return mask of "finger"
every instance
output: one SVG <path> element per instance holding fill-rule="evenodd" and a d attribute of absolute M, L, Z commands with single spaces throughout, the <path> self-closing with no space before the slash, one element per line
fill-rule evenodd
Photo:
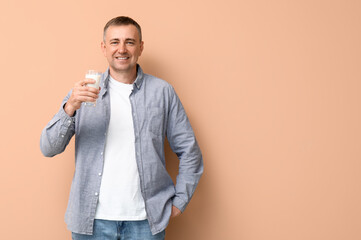
<path fill-rule="evenodd" d="M 76 99 L 80 102 L 96 102 L 96 98 L 85 96 L 80 96 Z"/>
<path fill-rule="evenodd" d="M 77 93 L 76 93 L 74 97 L 76 100 L 81 102 L 90 100 L 92 101 L 98 99 L 98 95 L 94 94 L 90 92 L 79 92 Z"/>
<path fill-rule="evenodd" d="M 89 83 L 95 83 L 96 81 L 94 79 L 86 78 L 82 80 L 81 80 L 76 83 L 76 86 L 84 86 Z"/>
<path fill-rule="evenodd" d="M 87 97 L 98 98 L 98 94 L 91 91 L 85 90 L 80 90 L 75 93 L 78 96 L 83 97 Z"/>
<path fill-rule="evenodd" d="M 94 83 L 97 82 L 93 79 L 89 78 L 85 78 L 84 80 L 85 84 L 90 83 Z"/>
<path fill-rule="evenodd" d="M 76 90 L 85 91 L 89 91 L 97 94 L 98 92 L 99 94 L 99 89 L 96 88 L 92 86 L 86 85 L 78 85 L 74 86 L 75 91 Z M 80 82 L 79 84 L 81 84 Z"/>
<path fill-rule="evenodd" d="M 100 90 L 91 86 L 84 86 L 82 87 L 78 90 L 90 92 L 95 94 L 99 94 Z"/>
<path fill-rule="evenodd" d="M 99 88 L 96 88 L 93 86 L 86 85 L 85 88 L 86 86 L 87 91 L 92 91 L 90 92 L 98 93 L 99 92 Z"/>

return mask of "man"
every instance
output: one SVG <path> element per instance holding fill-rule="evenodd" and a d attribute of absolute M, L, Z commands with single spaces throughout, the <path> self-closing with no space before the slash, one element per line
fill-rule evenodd
<path fill-rule="evenodd" d="M 144 48 L 140 25 L 128 17 L 116 17 L 105 25 L 101 48 L 109 64 L 108 70 L 102 74 L 100 89 L 87 87 L 87 83 L 95 83 L 90 79 L 85 79 L 75 83 L 74 87 L 64 99 L 59 111 L 43 130 L 40 143 L 42 153 L 47 157 L 51 157 L 64 151 L 73 135 L 75 135 L 75 171 L 65 218 L 68 228 L 72 233 L 73 239 L 164 239 L 165 229 L 171 217 L 176 217 L 184 211 L 192 196 L 203 171 L 203 162 L 201 153 L 192 129 L 181 102 L 170 84 L 153 76 L 144 73 L 137 62 Z M 165 136 L 180 160 L 176 186 L 175 187 L 165 168 L 164 146 Z M 83 102 L 96 102 L 96 106 L 86 106 Z"/>

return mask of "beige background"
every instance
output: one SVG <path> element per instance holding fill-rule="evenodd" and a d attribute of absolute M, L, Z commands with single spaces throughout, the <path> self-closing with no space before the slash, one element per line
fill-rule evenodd
<path fill-rule="evenodd" d="M 74 168 L 74 142 L 72 141 L 64 153 L 51 159 L 42 156 L 39 147 L 40 131 L 58 110 L 62 99 L 75 82 L 83 78 L 85 71 L 89 69 L 106 70 L 107 63 L 100 50 L 103 25 L 111 18 L 120 15 L 127 15 L 136 19 L 143 28 L 145 49 L 140 61 L 144 71 L 167 80 L 174 86 L 186 109 L 204 155 L 205 173 L 190 204 L 182 216 L 170 222 L 166 239 L 179 240 L 189 239 L 292 240 L 340 239 L 355 240 L 361 239 L 361 112 L 360 107 L 361 67 L 361 2 L 356 0 L 322 1 L 253 0 L 193 1 L 146 0 L 130 1 L 50 1 L 0 0 L 0 10 L 1 118 L 0 230 L 2 239 L 43 239 L 62 240 L 71 238 L 63 220 Z M 167 147 L 168 166 L 173 176 L 177 169 L 177 160 Z"/>

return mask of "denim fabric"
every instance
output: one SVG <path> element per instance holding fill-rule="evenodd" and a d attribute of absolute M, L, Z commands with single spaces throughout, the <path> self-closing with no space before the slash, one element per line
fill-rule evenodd
<path fill-rule="evenodd" d="M 140 178 L 140 186 L 145 205 L 147 216 L 152 233 L 156 234 L 164 230 L 168 224 L 172 206 L 173 205 L 183 212 L 191 199 L 203 171 L 203 159 L 193 131 L 183 107 L 172 86 L 166 82 L 153 76 L 145 74 L 138 64 L 137 75 L 130 98 L 132 108 L 135 142 L 136 159 Z M 102 74 L 101 85 L 101 90 L 95 107 L 89 106 L 83 106 L 77 110 L 73 117 L 69 117 L 62 108 L 70 96 L 71 92 L 65 97 L 58 112 L 51 120 L 44 129 L 41 136 L 40 147 L 44 156 L 51 157 L 64 151 L 73 135 L 75 135 L 75 168 L 65 220 L 70 231 L 82 234 L 92 234 L 95 214 L 101 182 L 104 157 L 103 155 L 110 116 L 109 94 L 107 90 L 109 78 L 109 70 Z M 179 172 L 175 187 L 165 167 L 164 144 L 166 136 L 171 148 L 179 158 Z"/>
<path fill-rule="evenodd" d="M 165 230 L 155 235 L 152 235 L 149 225 L 147 220 L 139 221 L 112 221 L 96 219 L 94 222 L 94 228 L 93 235 L 87 235 L 72 233 L 72 240 L 164 240 L 165 234 Z"/>

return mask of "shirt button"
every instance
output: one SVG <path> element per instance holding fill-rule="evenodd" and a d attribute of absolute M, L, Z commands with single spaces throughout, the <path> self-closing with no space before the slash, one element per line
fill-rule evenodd
<path fill-rule="evenodd" d="M 95 196 L 98 196 L 98 192 L 95 192 Z"/>
<path fill-rule="evenodd" d="M 97 174 L 100 176 L 103 174 L 100 172 Z"/>
<path fill-rule="evenodd" d="M 103 134 L 106 136 L 106 133 Z"/>
<path fill-rule="evenodd" d="M 68 123 L 71 123 L 71 120 L 68 120 Z"/>
<path fill-rule="evenodd" d="M 64 138 L 64 135 L 61 135 L 62 138 Z"/>

